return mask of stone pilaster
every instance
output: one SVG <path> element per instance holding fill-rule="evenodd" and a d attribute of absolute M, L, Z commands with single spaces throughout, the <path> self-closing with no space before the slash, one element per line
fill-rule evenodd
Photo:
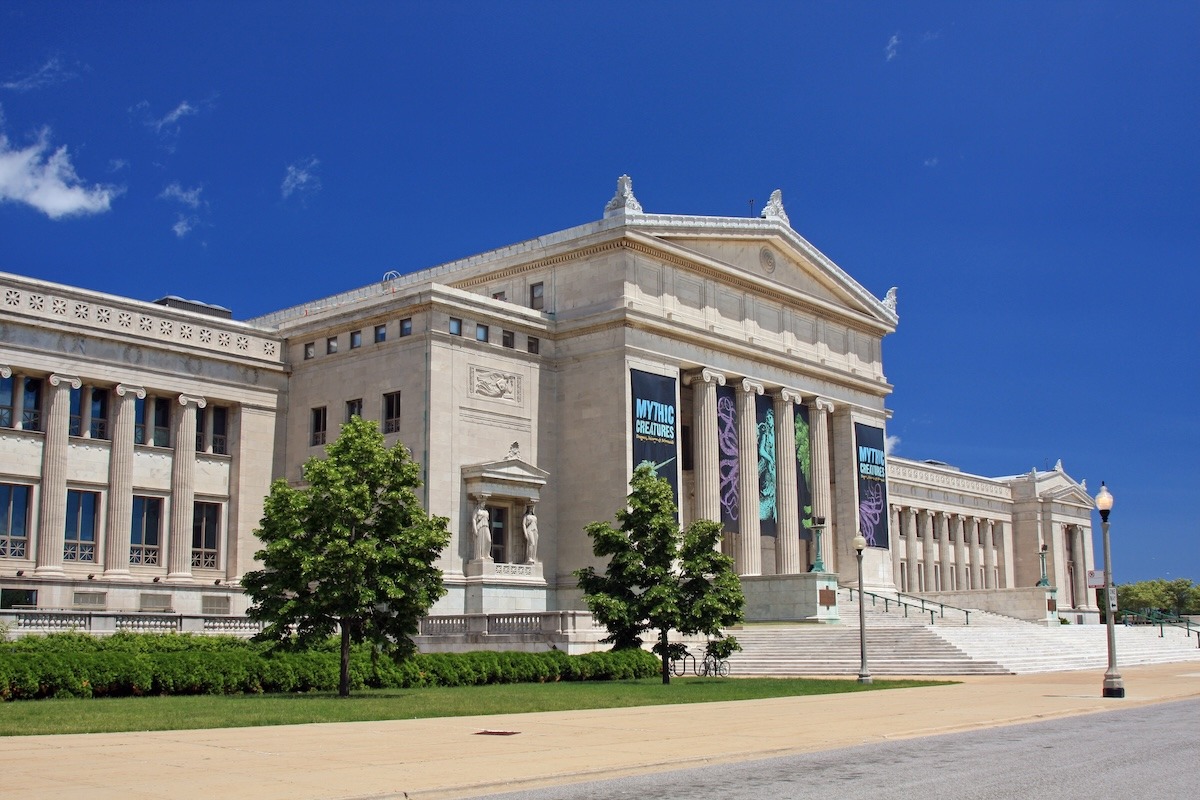
<path fill-rule="evenodd" d="M 923 538 L 922 542 L 923 546 L 922 565 L 923 586 L 922 591 L 934 591 L 936 587 L 934 572 L 934 566 L 936 558 L 936 545 L 933 528 L 933 512 L 927 511 L 921 511 L 919 520 L 920 530 Z"/>
<path fill-rule="evenodd" d="M 693 387 L 694 428 L 693 433 L 695 444 L 693 457 L 696 499 L 695 518 L 720 522 L 720 480 L 717 409 L 717 386 L 725 386 L 725 375 L 705 368 L 699 373 L 685 377 L 685 382 Z"/>
<path fill-rule="evenodd" d="M 735 559 L 738 575 L 761 575 L 761 548 L 758 506 L 759 490 L 757 421 L 755 397 L 764 393 L 763 384 L 743 378 L 736 396 L 738 423 L 739 459 L 739 528 Z"/>
<path fill-rule="evenodd" d="M 44 423 L 43 457 L 36 569 L 37 574 L 62 574 L 64 539 L 66 519 L 67 471 L 70 413 L 70 391 L 81 387 L 81 380 L 76 377 L 53 374 L 48 377 L 47 408 Z"/>
<path fill-rule="evenodd" d="M 916 525 L 917 510 L 911 507 L 903 509 L 902 520 L 905 543 L 907 571 L 907 585 L 903 589 L 911 594 L 919 591 L 919 582 L 918 575 L 920 568 L 918 554 L 917 534 Z"/>
<path fill-rule="evenodd" d="M 800 514 L 796 470 L 795 413 L 794 404 L 801 401 L 801 396 L 796 392 L 782 388 L 773 397 L 775 424 L 777 479 L 776 487 L 777 509 L 776 574 L 801 574 L 807 566 L 802 563 L 800 547 Z"/>
<path fill-rule="evenodd" d="M 104 574 L 105 579 L 126 580 L 130 578 L 129 566 L 133 487 L 134 431 L 137 399 L 145 397 L 145 389 L 135 386 L 119 385 L 114 388 L 115 407 L 112 411 L 113 424 L 111 438 Z"/>
<path fill-rule="evenodd" d="M 950 572 L 951 566 L 951 561 L 949 537 L 949 518 L 945 512 L 937 512 L 935 522 L 939 548 L 939 558 L 940 564 L 939 579 L 935 587 L 937 591 L 949 591 L 951 584 Z"/>
<path fill-rule="evenodd" d="M 168 581 L 187 582 L 192 581 L 191 564 L 191 544 L 194 520 L 194 480 L 196 456 L 195 441 L 197 408 L 205 408 L 206 400 L 202 398 L 179 395 L 178 401 L 183 410 L 173 416 L 174 429 L 172 433 L 174 440 L 172 467 L 171 527 L 168 554 L 169 562 Z"/>
<path fill-rule="evenodd" d="M 825 398 L 816 396 L 809 407 L 811 475 L 812 479 L 813 517 L 823 517 L 826 521 L 823 531 L 822 553 L 827 572 L 834 573 L 838 571 L 838 550 L 833 543 L 834 519 L 834 509 L 831 493 L 831 482 L 829 416 L 835 409 L 834 403 Z M 851 520 L 851 528 L 856 527 L 857 521 Z"/>

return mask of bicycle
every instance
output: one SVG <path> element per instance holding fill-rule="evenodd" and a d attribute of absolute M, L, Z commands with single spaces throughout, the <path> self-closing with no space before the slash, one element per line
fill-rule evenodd
<path fill-rule="evenodd" d="M 728 677 L 730 673 L 730 668 L 727 661 L 711 654 L 706 654 L 701 662 L 697 667 L 697 675 L 701 677 Z"/>

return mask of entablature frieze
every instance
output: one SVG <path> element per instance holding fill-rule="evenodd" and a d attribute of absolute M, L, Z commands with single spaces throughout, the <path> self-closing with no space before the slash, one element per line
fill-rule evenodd
<path fill-rule="evenodd" d="M 963 474 L 950 474 L 906 466 L 889 460 L 887 468 L 889 482 L 906 482 L 914 486 L 932 486 L 953 489 L 984 497 L 994 498 L 1012 502 L 1011 490 L 1005 485 Z"/>

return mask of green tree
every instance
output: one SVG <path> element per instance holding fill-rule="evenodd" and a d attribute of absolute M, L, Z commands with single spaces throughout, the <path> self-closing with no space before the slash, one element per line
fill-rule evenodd
<path fill-rule="evenodd" d="M 605 641 L 613 644 L 613 650 L 641 647 L 643 631 L 657 631 L 656 642 L 652 649 L 662 660 L 662 683 L 670 682 L 670 660 L 677 647 L 668 643 L 668 632 L 673 629 L 687 636 L 702 633 L 714 638 L 709 644 L 710 652 L 726 655 L 739 648 L 734 638 L 722 636 L 722 628 L 742 621 L 744 596 L 731 559 L 717 549 L 721 531 L 719 523 L 699 519 L 680 532 L 672 488 L 667 480 L 656 475 L 653 466 L 645 462 L 634 470 L 626 507 L 616 514 L 620 529 L 606 522 L 594 522 L 584 528 L 592 539 L 594 555 L 609 558 L 603 576 L 591 566 L 575 572 L 589 609 L 610 631 Z"/>
<path fill-rule="evenodd" d="M 1200 585 L 1196 585 L 1189 579 L 1177 579 L 1170 581 L 1160 578 L 1146 581 L 1117 585 L 1119 608 L 1129 611 L 1141 611 L 1152 610 L 1177 615 L 1200 613 Z"/>
<path fill-rule="evenodd" d="M 415 648 L 410 637 L 418 632 L 418 621 L 444 592 L 441 570 L 432 565 L 449 541 L 446 518 L 430 517 L 421 506 L 415 490 L 421 485 L 418 466 L 401 443 L 389 449 L 375 423 L 356 417 L 342 427 L 339 438 L 328 446 L 326 459 L 310 458 L 302 470 L 307 485 L 296 489 L 280 478 L 272 485 L 258 534 L 265 546 L 255 554 L 264 569 L 247 572 L 241 582 L 253 602 L 248 616 L 268 623 L 256 639 L 271 642 L 276 647 L 309 647 L 341 631 L 340 696 L 350 695 L 349 658 L 350 643 L 369 642 L 399 658 L 411 654 Z"/>

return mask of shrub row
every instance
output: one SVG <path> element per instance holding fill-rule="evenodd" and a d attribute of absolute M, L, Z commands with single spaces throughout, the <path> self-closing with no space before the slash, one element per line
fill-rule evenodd
<path fill-rule="evenodd" d="M 5 701 L 54 697 L 111 697 L 152 695 L 275 693 L 337 690 L 340 654 L 332 648 L 293 652 L 266 652 L 257 644 L 191 650 L 172 648 L 175 643 L 142 643 L 137 647 L 55 650 L 51 647 L 0 648 L 0 698 Z M 633 650 L 569 656 L 557 650 L 539 653 L 477 652 L 458 654 L 418 654 L 399 662 L 364 647 L 354 649 L 351 660 L 352 688 L 403 688 L 569 680 L 613 680 L 655 676 L 660 670 L 658 659 L 647 651 Z"/>

